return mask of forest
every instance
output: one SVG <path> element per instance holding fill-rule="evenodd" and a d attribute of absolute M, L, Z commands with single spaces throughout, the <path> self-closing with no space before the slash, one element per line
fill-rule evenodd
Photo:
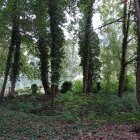
<path fill-rule="evenodd" d="M 140 140 L 140 0 L 0 0 L 0 140 Z"/>

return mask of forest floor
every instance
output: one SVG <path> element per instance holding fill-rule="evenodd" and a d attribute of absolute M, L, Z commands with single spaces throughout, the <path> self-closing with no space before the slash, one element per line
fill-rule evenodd
<path fill-rule="evenodd" d="M 7 97 L 0 105 L 0 140 L 140 140 L 140 115 L 138 107 L 133 110 L 133 106 L 136 101 L 131 100 L 134 96 L 130 94 L 128 99 L 126 96 L 120 103 L 120 100 L 111 96 L 111 98 L 104 98 L 107 96 L 94 96 L 87 99 L 85 103 L 82 97 L 75 97 L 68 101 L 66 97 L 70 98 L 72 96 L 64 95 L 63 96 L 65 103 L 64 105 L 60 102 L 56 102 L 55 106 L 56 108 L 51 112 L 48 107 L 49 106 L 48 102 L 40 100 L 41 98 L 36 97 L 27 95 L 19 96 L 9 100 Z M 113 110 L 112 109 L 108 112 L 109 114 L 104 114 L 107 110 L 105 110 L 105 106 L 107 102 L 112 102 L 107 105 L 107 109 L 114 103 Z M 115 108 L 118 104 L 118 108 L 122 107 L 123 112 L 116 111 L 112 114 L 112 112 Z M 90 111 L 94 111 L 91 119 L 87 116 L 90 115 Z M 80 114 L 83 114 L 83 117 L 77 119 L 79 116 L 75 110 Z M 63 112 L 66 106 L 72 108 L 67 108 L 66 112 Z M 69 114 L 70 112 L 67 113 L 67 111 L 72 111 L 72 114 Z M 95 113 L 100 114 L 95 116 L 94 112 Z M 76 115 L 76 119 L 72 115 Z M 81 102 L 84 106 L 84 109 L 81 104 Z M 81 111 L 80 107 L 82 107 L 82 113 Z M 124 104 L 126 106 L 121 106 Z M 111 113 L 112 115 L 109 115 Z"/>
<path fill-rule="evenodd" d="M 140 138 L 140 132 L 139 123 L 106 123 L 90 121 L 82 120 L 84 121 L 69 122 L 58 120 L 57 121 L 50 118 L 46 116 L 39 116 L 32 114 L 27 114 L 22 112 L 14 111 L 13 111 L 1 106 L 0 109 L 0 140 L 139 140 Z"/>

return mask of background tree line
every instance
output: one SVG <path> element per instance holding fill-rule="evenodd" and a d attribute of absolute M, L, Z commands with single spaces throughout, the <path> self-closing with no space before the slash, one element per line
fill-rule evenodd
<path fill-rule="evenodd" d="M 133 88 L 134 90 L 135 82 L 135 74 L 136 76 L 136 90 L 138 102 L 140 102 L 139 89 L 139 82 L 140 74 L 139 65 L 139 1 L 135 0 L 136 1 L 129 0 L 125 1 L 102 1 L 102 3 L 97 5 L 98 1 L 92 0 L 85 1 L 83 0 L 72 0 L 44 1 L 40 0 L 24 1 L 10 0 L 12 1 L 0 0 L 0 24 L 1 26 L 0 31 L 1 39 L 0 48 L 1 62 L 0 69 L 1 77 L 4 77 L 0 96 L 2 101 L 4 95 L 7 82 L 9 79 L 11 83 L 11 88 L 9 96 L 14 96 L 16 83 L 21 73 L 26 75 L 31 78 L 31 76 L 34 70 L 30 66 L 25 52 L 29 55 L 39 58 L 39 61 L 35 73 L 36 77 L 41 80 L 44 91 L 46 97 L 54 100 L 54 97 L 58 94 L 61 77 L 63 77 L 65 64 L 71 61 L 69 58 L 65 57 L 67 47 L 67 43 L 72 44 L 78 44 L 79 48 L 79 54 L 81 61 L 79 68 L 79 70 L 81 66 L 83 78 L 83 93 L 87 95 L 87 94 L 95 91 L 97 86 L 99 91 L 101 89 L 108 91 L 115 88 L 119 97 L 122 97 L 124 92 L 130 87 L 129 83 L 134 83 Z M 100 18 L 102 25 L 97 28 L 93 27 L 94 23 L 94 16 L 96 13 L 100 13 Z M 66 31 L 72 33 L 72 38 L 68 40 L 65 36 Z M 72 69 L 75 67 L 73 63 Z M 67 16 L 71 17 L 69 20 Z"/>

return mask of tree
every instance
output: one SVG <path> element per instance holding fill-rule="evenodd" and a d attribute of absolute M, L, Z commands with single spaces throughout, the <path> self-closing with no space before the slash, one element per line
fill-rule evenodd
<path fill-rule="evenodd" d="M 10 69 L 12 65 L 12 60 L 14 52 L 16 49 L 15 58 L 14 58 L 15 60 L 19 59 L 19 54 L 17 57 L 16 54 L 20 53 L 19 52 L 21 40 L 20 39 L 20 34 L 19 27 L 20 29 L 19 17 L 20 19 L 19 11 L 19 7 L 20 1 L 19 3 L 16 0 L 12 1 L 10 4 L 9 2 L 9 6 L 11 3 L 12 20 L 12 24 L 11 39 L 9 50 L 9 53 L 8 54 L 6 67 L 4 80 L 1 93 L 0 96 L 1 101 L 3 99 L 6 86 L 8 77 L 10 70 Z M 11 85 L 13 85 L 12 89 L 14 89 L 15 84 L 19 68 L 17 68 L 16 72 L 15 69 L 13 69 L 15 73 L 15 74 L 12 80 L 13 84 Z M 18 64 L 19 66 L 19 62 L 18 60 Z"/>
<path fill-rule="evenodd" d="M 94 1 L 92 0 L 87 2 L 86 4 L 84 8 L 82 6 L 84 6 L 83 4 L 85 4 L 84 1 L 81 1 L 81 6 L 81 10 L 83 10 L 83 17 L 82 22 L 80 26 L 81 26 L 80 38 L 79 41 L 80 49 L 79 53 L 81 58 L 81 64 L 83 71 L 83 92 L 86 94 L 92 91 L 92 82 L 97 80 L 99 78 L 100 74 L 100 66 L 99 57 L 98 59 L 100 52 L 99 43 L 99 39 L 97 35 L 93 30 L 92 25 L 93 7 Z"/>
<path fill-rule="evenodd" d="M 44 90 L 46 95 L 50 94 L 49 83 L 48 79 L 49 65 L 49 50 L 47 40 L 48 40 L 47 35 L 47 14 L 46 10 L 47 12 L 47 7 L 43 0 L 37 0 L 34 6 L 34 11 L 36 16 L 35 25 L 36 23 L 36 28 L 37 36 L 36 34 L 37 41 L 37 45 L 39 52 L 40 63 L 40 67 L 41 79 Z"/>
<path fill-rule="evenodd" d="M 111 87 L 111 84 L 116 82 L 118 79 L 119 72 L 120 66 L 120 47 L 121 41 L 119 37 L 118 39 L 117 32 L 117 31 L 113 29 L 113 25 L 110 26 L 112 27 L 106 27 L 105 31 L 104 33 L 106 34 L 101 42 L 102 42 L 101 47 L 101 53 L 100 57 L 102 65 L 102 71 L 101 69 L 102 76 L 102 78 L 103 76 L 102 81 L 105 85 L 105 89 L 108 93 Z"/>
<path fill-rule="evenodd" d="M 16 5 L 15 9 L 17 9 L 17 10 L 15 14 L 16 15 L 14 21 L 15 27 L 16 25 L 15 36 L 16 36 L 15 41 L 14 56 L 13 61 L 11 67 L 11 71 L 10 75 L 11 81 L 11 90 L 9 96 L 12 96 L 14 94 L 15 90 L 16 82 L 18 78 L 19 74 L 20 66 L 20 55 L 21 41 L 20 26 L 20 13 L 19 9 L 20 10 L 19 8 L 18 9 L 16 7 L 21 7 L 20 6 L 20 2 L 15 2 Z"/>
<path fill-rule="evenodd" d="M 138 41 L 137 39 L 138 44 L 137 51 L 137 61 L 136 76 L 136 90 L 137 100 L 140 106 L 140 2 L 138 0 L 134 0 L 135 10 L 135 14 L 137 29 L 137 35 Z"/>
<path fill-rule="evenodd" d="M 126 55 L 128 44 L 128 38 L 129 34 L 127 33 L 129 33 L 130 19 L 130 11 L 129 13 L 131 5 L 131 0 L 129 5 L 127 4 L 129 3 L 124 3 L 124 8 L 123 15 L 124 13 L 123 18 L 123 30 L 122 28 L 123 36 L 122 46 L 121 59 L 121 65 L 119 78 L 118 93 L 119 91 L 118 96 L 121 97 L 122 97 L 123 93 L 124 85 L 125 76 L 126 68 Z M 129 10 L 127 7 L 129 6 Z"/>
<path fill-rule="evenodd" d="M 82 73 L 81 69 L 82 70 L 80 66 L 79 68 L 80 58 L 78 54 L 79 49 L 78 51 L 78 49 L 79 47 L 77 43 L 78 42 L 76 42 L 72 40 L 69 39 L 64 42 L 66 42 L 64 46 L 64 51 L 65 53 L 64 57 L 64 61 L 62 63 L 63 70 L 62 68 L 61 73 L 61 81 L 70 81 L 77 77 L 77 76 L 81 76 L 81 71 Z"/>
<path fill-rule="evenodd" d="M 54 95 L 58 93 L 58 88 L 60 77 L 60 72 L 62 67 L 61 64 L 64 54 L 63 44 L 64 42 L 64 35 L 62 30 L 61 27 L 64 20 L 64 11 L 63 6 L 61 2 L 61 0 L 56 1 L 54 0 L 49 0 L 48 3 L 48 10 L 50 21 L 50 34 L 51 42 L 50 46 L 51 50 L 51 82 L 51 92 L 52 100 L 53 102 Z"/>

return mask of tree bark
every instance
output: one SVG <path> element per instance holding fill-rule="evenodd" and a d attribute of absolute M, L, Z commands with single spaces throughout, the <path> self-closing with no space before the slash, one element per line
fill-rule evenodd
<path fill-rule="evenodd" d="M 140 106 L 140 1 L 136 0 L 134 0 L 135 10 L 136 23 L 137 27 L 137 35 L 138 41 L 137 56 L 137 62 L 136 77 L 136 94 L 138 103 Z"/>

